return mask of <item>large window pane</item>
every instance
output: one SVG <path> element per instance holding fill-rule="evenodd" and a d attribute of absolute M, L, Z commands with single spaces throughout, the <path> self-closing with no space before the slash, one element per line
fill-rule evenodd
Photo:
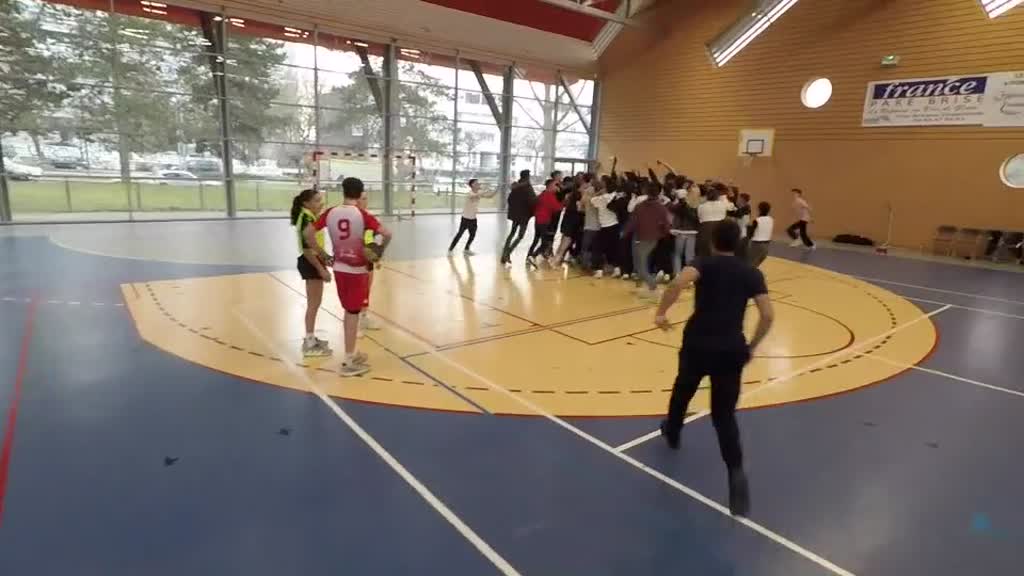
<path fill-rule="evenodd" d="M 510 181 L 515 181 L 520 171 L 525 169 L 531 171 L 534 184 L 542 184 L 553 167 L 554 139 L 555 133 L 550 131 L 520 128 L 513 128 L 511 136 L 512 144 L 512 155 Z"/>
<path fill-rule="evenodd" d="M 588 107 L 592 106 L 593 102 L 594 84 L 593 80 L 580 79 L 576 80 L 565 79 L 570 92 L 578 105 Z M 570 103 L 569 95 L 564 90 L 560 90 L 560 102 L 566 104 Z"/>
<path fill-rule="evenodd" d="M 321 110 L 319 141 L 323 144 L 342 147 L 356 151 L 382 147 L 384 143 L 383 132 L 383 97 L 387 88 L 381 77 L 383 73 L 383 47 L 356 40 L 344 40 L 330 35 L 320 35 L 317 40 L 325 44 L 317 48 L 319 103 Z M 363 55 L 367 58 L 364 64 Z"/>
<path fill-rule="evenodd" d="M 14 0 L 0 4 L 0 21 L 4 22 L 3 51 L 16 54 L 11 66 L 0 66 L 5 154 L 15 163 L 33 167 L 28 180 L 21 180 L 12 194 L 16 213 L 81 212 L 98 213 L 193 211 L 222 213 L 225 202 L 220 155 L 220 119 L 211 65 L 214 61 L 213 44 L 202 31 L 199 11 L 116 0 L 113 13 L 31 0 Z M 211 163 L 216 169 L 199 170 Z"/>

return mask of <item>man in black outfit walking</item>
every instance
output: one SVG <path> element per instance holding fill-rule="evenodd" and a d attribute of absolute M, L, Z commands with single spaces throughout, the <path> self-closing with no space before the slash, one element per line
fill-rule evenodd
<path fill-rule="evenodd" d="M 502 255 L 501 264 L 511 264 L 511 255 L 525 235 L 528 224 L 533 215 L 536 201 L 536 194 L 530 181 L 531 172 L 523 169 L 520 173 L 520 179 L 512 185 L 508 198 L 507 219 L 513 223 L 507 237 Z"/>
<path fill-rule="evenodd" d="M 770 329 L 774 314 L 763 276 L 760 271 L 735 255 L 740 239 L 740 230 L 736 220 L 728 218 L 715 225 L 711 232 L 713 254 L 687 266 L 665 292 L 657 311 L 655 324 L 665 330 L 670 326 L 665 315 L 685 288 L 695 285 L 694 311 L 684 329 L 678 372 L 670 401 L 667 419 L 661 424 L 661 434 L 672 449 L 678 449 L 684 415 L 703 377 L 711 376 L 711 418 L 716 431 L 722 457 L 728 469 L 730 510 L 733 515 L 747 517 L 750 507 L 749 487 L 744 470 L 740 436 L 735 414 L 740 391 L 742 371 L 751 358 L 752 351 L 760 344 Z M 748 344 L 743 333 L 744 315 L 749 299 L 754 300 L 759 313 L 759 321 L 753 337 Z"/>

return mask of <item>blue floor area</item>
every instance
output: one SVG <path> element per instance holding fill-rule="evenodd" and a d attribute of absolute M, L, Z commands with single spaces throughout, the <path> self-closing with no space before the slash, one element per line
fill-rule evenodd
<path fill-rule="evenodd" d="M 1011 573 L 1020 557 L 1018 546 L 1024 533 L 1024 502 L 1014 496 L 1020 481 L 1020 465 L 1005 458 L 1013 440 L 1024 434 L 1023 402 L 1008 401 L 1004 396 L 919 372 L 910 372 L 890 383 L 815 402 L 742 412 L 741 423 L 755 506 L 752 517 L 857 574 L 908 574 L 939 575 Z M 682 454 L 668 454 L 659 442 L 647 443 L 631 451 L 634 456 L 703 493 L 724 498 L 724 472 L 717 464 L 717 446 L 710 422 L 704 421 L 686 429 Z M 984 516 L 1011 538 L 1001 538 L 995 533 L 980 533 L 971 528 L 975 518 Z"/>
<path fill-rule="evenodd" d="M 6 416 L 29 307 L 23 298 L 39 299 L 17 426 L 0 530 L 0 574 L 164 575 L 499 574 L 499 570 L 401 479 L 320 400 L 309 394 L 258 385 L 192 365 L 141 342 L 125 308 L 120 308 L 120 283 L 255 271 L 253 267 L 168 264 L 85 255 L 60 248 L 39 237 L 0 238 L 0 295 L 20 299 L 0 302 L 0 415 Z M 753 520 L 857 575 L 1019 574 L 1024 502 L 1014 496 L 1022 475 L 1016 442 L 1024 433 L 1024 398 L 913 369 L 880 385 L 817 401 L 742 412 L 741 422 L 754 499 Z M 454 414 L 344 402 L 340 405 L 476 533 L 523 575 L 609 575 L 672 574 L 766 576 L 824 575 L 833 573 L 541 418 Z M 953 307 L 934 317 L 941 341 L 922 367 L 1022 392 L 1020 348 L 1024 311 L 1024 275 L 823 249 L 811 254 L 780 248 L 775 254 L 855 275 L 919 286 L 879 285 L 894 292 L 936 302 L 919 304 L 927 312 L 949 303 L 1005 315 Z M 631 456 L 719 502 L 726 501 L 725 474 L 709 420 L 686 427 L 681 453 L 669 452 L 657 439 L 630 450 Z M 614 446 L 654 429 L 656 418 L 578 418 L 570 423 Z"/>

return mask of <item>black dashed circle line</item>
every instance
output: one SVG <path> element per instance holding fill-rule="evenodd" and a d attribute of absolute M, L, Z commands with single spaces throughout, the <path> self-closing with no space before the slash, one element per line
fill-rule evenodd
<path fill-rule="evenodd" d="M 203 334 L 178 320 L 164 308 L 151 286 L 147 282 L 146 287 L 160 311 L 173 322 L 195 334 L 237 351 L 244 351 L 252 355 L 280 362 L 281 358 L 263 355 Z M 582 395 L 587 395 L 651 394 L 656 390 L 533 390 L 511 389 L 507 391 L 514 393 Z M 816 373 L 848 364 L 878 350 L 890 342 L 894 335 L 888 335 L 879 344 L 868 350 L 846 359 L 826 366 L 810 370 L 806 373 Z M 895 313 L 887 302 L 856 284 L 842 279 L 830 278 L 834 280 L 860 290 L 884 308 L 890 319 L 890 328 L 896 328 L 898 324 Z M 390 379 L 381 377 L 369 377 L 373 380 L 423 386 L 427 384 L 422 382 Z M 493 391 L 487 387 L 451 385 L 452 389 L 461 389 L 478 392 Z M 770 382 L 774 379 L 770 377 L 762 379 L 741 382 L 743 387 Z M 671 393 L 673 388 L 661 388 L 660 393 Z M 317 371 L 333 373 L 333 370 L 317 367 Z M 701 385 L 697 390 L 709 390 L 711 385 Z M 312 368 L 305 364 L 298 364 L 303 368 Z"/>

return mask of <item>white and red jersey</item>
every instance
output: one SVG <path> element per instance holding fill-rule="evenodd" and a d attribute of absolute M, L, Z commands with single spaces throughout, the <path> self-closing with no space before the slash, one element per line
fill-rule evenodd
<path fill-rule="evenodd" d="M 377 234 L 381 227 L 379 222 L 374 216 L 358 207 L 351 205 L 340 205 L 326 210 L 313 225 L 317 231 L 326 228 L 331 241 L 333 253 L 333 267 L 335 271 L 353 274 L 368 273 L 368 261 L 365 255 L 364 234 L 368 229 Z"/>

